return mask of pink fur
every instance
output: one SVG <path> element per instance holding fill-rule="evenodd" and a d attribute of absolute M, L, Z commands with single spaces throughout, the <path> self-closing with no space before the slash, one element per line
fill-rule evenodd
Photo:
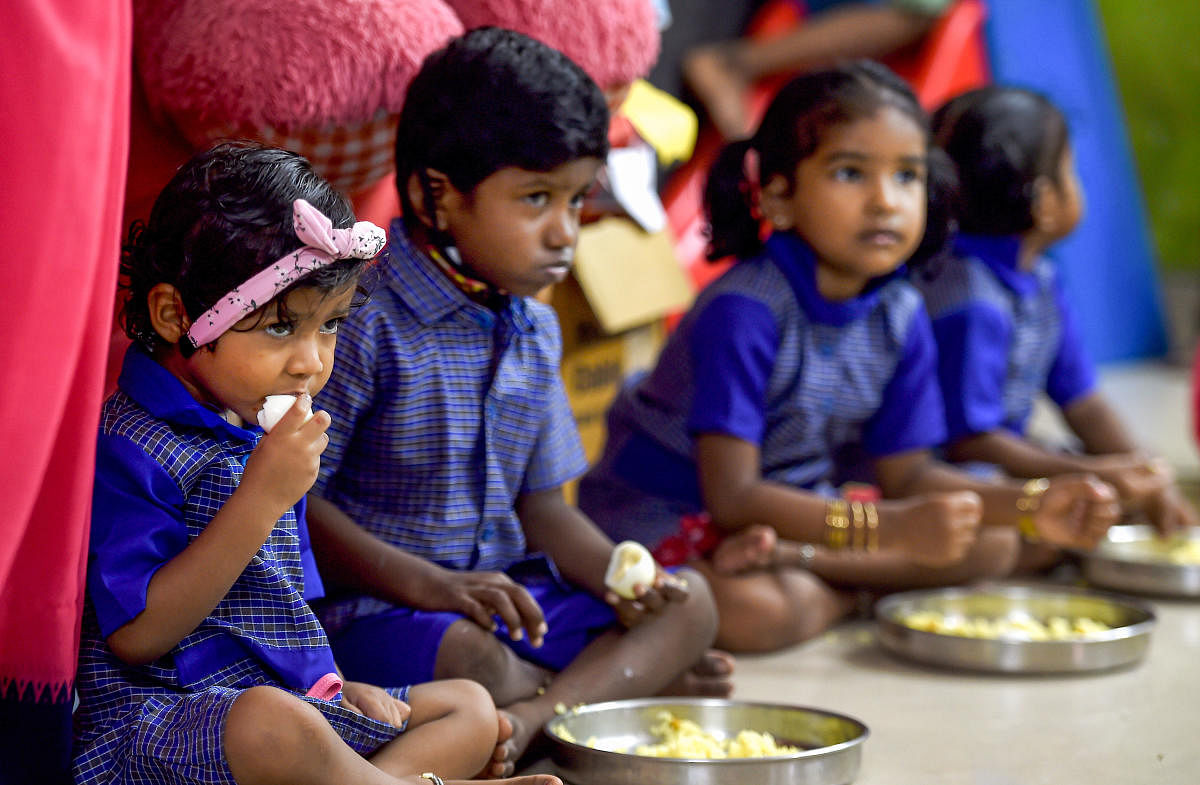
<path fill-rule="evenodd" d="M 604 89 L 627 84 L 646 75 L 659 57 L 660 39 L 656 14 L 650 0 L 445 0 L 457 13 L 466 29 L 489 25 L 504 27 L 522 32 L 560 50 L 576 62 Z"/>
<path fill-rule="evenodd" d="M 384 111 L 398 113 L 408 85 L 425 56 L 464 30 L 453 11 L 440 0 L 135 0 L 137 63 L 151 107 L 171 115 L 180 126 L 261 125 L 290 129 L 366 121 Z"/>

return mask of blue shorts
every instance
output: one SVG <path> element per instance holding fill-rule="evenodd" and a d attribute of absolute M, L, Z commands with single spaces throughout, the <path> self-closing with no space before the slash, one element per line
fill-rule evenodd
<path fill-rule="evenodd" d="M 424 683 L 433 679 L 434 666 L 442 638 L 452 624 L 465 617 L 457 613 L 394 608 L 380 613 L 355 619 L 329 638 L 335 659 L 347 679 L 375 684 Z M 541 648 L 533 648 L 526 639 L 512 641 L 502 623 L 495 636 L 523 659 L 556 672 L 566 667 L 593 641 L 618 623 L 615 613 L 607 603 L 561 578 L 552 562 L 544 556 L 536 556 L 510 567 L 506 572 L 515 581 L 525 587 L 542 609 L 548 629 Z"/>

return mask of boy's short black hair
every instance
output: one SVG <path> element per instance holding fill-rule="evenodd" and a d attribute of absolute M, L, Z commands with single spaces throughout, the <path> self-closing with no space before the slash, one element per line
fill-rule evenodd
<path fill-rule="evenodd" d="M 604 159 L 608 151 L 608 111 L 602 91 L 580 67 L 557 50 L 523 34 L 502 28 L 484 27 L 471 30 L 428 56 L 409 87 L 398 124 L 395 155 L 397 187 L 406 222 L 415 218 L 407 187 L 412 174 L 420 175 L 427 202 L 432 199 L 424 173 L 429 168 L 445 174 L 456 190 L 469 195 L 485 179 L 506 166 L 545 172 L 576 159 L 591 157 Z"/>

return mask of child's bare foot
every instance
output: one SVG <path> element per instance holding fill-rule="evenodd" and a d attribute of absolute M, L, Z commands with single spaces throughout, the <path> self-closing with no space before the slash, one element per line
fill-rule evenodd
<path fill-rule="evenodd" d="M 665 696 L 687 696 L 728 697 L 733 691 L 734 656 L 727 652 L 716 649 L 709 649 L 695 664 L 658 693 Z"/>
<path fill-rule="evenodd" d="M 491 760 L 480 773 L 476 775 L 476 779 L 487 779 L 511 776 L 515 769 L 516 760 L 519 754 L 512 744 L 514 726 L 511 717 L 506 711 L 497 710 L 498 730 L 497 743 Z"/>
<path fill-rule="evenodd" d="M 737 140 L 749 135 L 750 119 L 746 108 L 747 92 L 751 84 L 736 66 L 735 54 L 730 45 L 712 45 L 696 49 L 686 55 L 682 64 L 684 79 L 708 112 L 709 118 L 720 134 L 727 140 Z"/>
<path fill-rule="evenodd" d="M 511 774 L 522 757 L 529 749 L 541 731 L 541 722 L 533 702 L 519 702 L 498 710 L 502 722 L 497 746 L 492 765 L 494 767 L 497 760 L 497 755 L 502 757 L 507 773 Z M 507 730 L 507 739 L 500 743 Z"/>
<path fill-rule="evenodd" d="M 715 569 L 718 573 L 732 574 L 755 568 L 763 568 L 771 565 L 777 541 L 777 534 L 772 527 L 761 524 L 755 524 L 724 539 L 714 551 L 711 558 Z"/>

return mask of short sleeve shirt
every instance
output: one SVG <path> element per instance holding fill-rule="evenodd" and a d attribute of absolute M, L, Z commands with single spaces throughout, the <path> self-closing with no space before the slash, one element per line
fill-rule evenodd
<path fill-rule="evenodd" d="M 949 438 L 955 440 L 1001 428 L 1023 435 L 1038 394 L 1045 393 L 1062 408 L 1095 390 L 1096 372 L 1083 346 L 1072 310 L 1067 303 L 1051 262 L 1039 257 L 1029 271 L 1018 267 L 1019 238 L 961 235 L 955 239 L 953 256 L 914 280 L 925 296 L 938 346 L 938 376 L 946 407 Z"/>
<path fill-rule="evenodd" d="M 144 610 L 149 583 L 156 571 L 186 548 L 197 537 L 238 486 L 247 457 L 261 436 L 261 430 L 236 427 L 194 400 L 178 380 L 135 343 L 127 352 L 117 391 L 104 405 L 101 418 L 87 578 L 88 615 L 94 614 L 98 638 L 83 640 L 79 684 L 84 725 L 102 727 L 106 718 L 94 714 L 124 710 L 116 696 L 125 691 L 130 702 L 144 700 L 158 690 L 195 692 L 212 686 L 242 688 L 266 683 L 303 693 L 335 667 L 325 634 L 307 602 L 322 595 L 300 504 L 286 512 L 225 597 L 197 628 L 157 661 L 140 667 L 122 663 L 102 640 Z"/>
<path fill-rule="evenodd" d="M 708 287 L 671 337 L 653 372 L 620 394 L 610 415 L 609 451 L 589 477 L 608 471 L 646 494 L 682 500 L 699 510 L 700 502 L 693 450 L 694 435 L 717 432 L 758 445 L 764 478 L 806 489 L 839 482 L 854 457 L 875 458 L 936 445 L 944 436 L 944 416 L 934 374 L 936 359 L 932 336 L 919 293 L 898 275 L 875 281 L 863 295 L 842 303 L 825 300 L 816 289 L 814 256 L 808 246 L 791 234 L 772 234 L 761 257 L 740 261 Z M 603 518 L 605 512 L 588 508 L 590 516 Z"/>
<path fill-rule="evenodd" d="M 526 542 L 513 506 L 520 494 L 555 488 L 582 473 L 587 466 L 560 375 L 561 338 L 554 310 L 534 300 L 514 297 L 498 312 L 477 304 L 460 291 L 423 251 L 411 245 L 399 220 L 392 224 L 386 260 L 368 303 L 352 312 L 340 331 L 333 374 L 315 402 L 331 414 L 330 441 L 314 491 L 332 502 L 373 535 L 414 554 L 453 569 L 502 570 L 525 557 Z M 339 617 L 365 615 L 390 606 L 363 596 L 323 609 L 322 617 L 335 628 Z"/>

